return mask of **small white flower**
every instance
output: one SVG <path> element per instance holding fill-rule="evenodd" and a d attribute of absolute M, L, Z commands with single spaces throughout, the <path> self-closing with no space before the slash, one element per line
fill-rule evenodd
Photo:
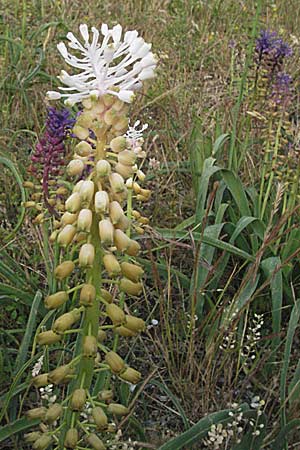
<path fill-rule="evenodd" d="M 151 323 L 153 326 L 157 326 L 159 322 L 157 321 L 159 320 L 153 319 L 152 318 Z"/>
<path fill-rule="evenodd" d="M 41 370 L 43 365 L 44 355 L 42 355 L 35 364 L 32 370 L 32 377 L 36 377 L 40 372 Z"/>
<path fill-rule="evenodd" d="M 95 27 L 91 28 L 92 36 L 90 36 L 87 24 L 80 24 L 79 29 L 83 40 L 82 44 L 70 31 L 66 36 L 69 41 L 68 46 L 82 57 L 71 54 L 63 42 L 59 43 L 57 47 L 65 62 L 79 71 L 72 75 L 63 70 L 58 78 L 67 87 L 59 87 L 62 92 L 50 91 L 46 94 L 51 101 L 66 97 L 66 103 L 72 105 L 92 96 L 98 97 L 108 93 L 114 95 L 124 102 L 129 103 L 133 100 L 135 91 L 141 88 L 143 81 L 154 77 L 157 60 L 155 56 L 151 51 L 151 44 L 146 43 L 136 30 L 125 32 L 122 41 L 122 28 L 119 24 L 110 29 L 106 24 L 102 24 L 101 31 L 103 39 L 99 41 L 100 32 Z"/>

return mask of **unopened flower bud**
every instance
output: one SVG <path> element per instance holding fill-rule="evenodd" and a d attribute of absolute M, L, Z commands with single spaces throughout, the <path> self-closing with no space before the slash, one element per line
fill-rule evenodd
<path fill-rule="evenodd" d="M 114 225 L 119 223 L 124 217 L 126 217 L 123 210 L 121 206 L 117 201 L 114 201 L 110 203 L 109 207 L 110 217 L 111 221 Z"/>
<path fill-rule="evenodd" d="M 135 283 L 130 280 L 127 278 L 122 278 L 119 285 L 120 289 L 120 291 L 124 292 L 129 295 L 134 296 L 138 296 L 142 291 L 142 284 L 140 283 Z"/>
<path fill-rule="evenodd" d="M 34 189 L 35 186 L 33 182 L 27 181 L 25 181 L 22 183 L 24 188 L 33 189 Z"/>
<path fill-rule="evenodd" d="M 106 303 L 112 303 L 113 299 L 113 298 L 112 294 L 108 291 L 102 288 L 101 289 L 100 293 L 101 297 L 102 298 L 104 299 Z"/>
<path fill-rule="evenodd" d="M 76 233 L 76 229 L 73 225 L 69 224 L 68 223 L 59 233 L 57 239 L 58 244 L 61 246 L 65 247 L 69 245 L 72 241 Z"/>
<path fill-rule="evenodd" d="M 83 356 L 87 357 L 88 358 L 95 359 L 97 355 L 97 339 L 93 336 L 85 336 L 83 339 Z"/>
<path fill-rule="evenodd" d="M 121 372 L 125 367 L 125 363 L 121 357 L 116 353 L 112 351 L 111 351 L 105 354 L 105 360 L 106 362 L 109 366 L 112 371 L 113 372 L 117 374 Z"/>
<path fill-rule="evenodd" d="M 81 140 L 84 140 L 88 138 L 89 136 L 89 132 L 88 128 L 84 128 L 78 125 L 75 125 L 73 129 L 73 133 Z"/>
<path fill-rule="evenodd" d="M 52 232 L 49 238 L 49 240 L 51 243 L 55 242 L 58 235 L 58 231 L 56 230 Z"/>
<path fill-rule="evenodd" d="M 24 438 L 25 442 L 30 443 L 32 443 L 36 441 L 40 436 L 41 438 L 41 432 L 31 432 L 29 433 L 24 435 Z"/>
<path fill-rule="evenodd" d="M 67 172 L 69 176 L 79 176 L 81 175 L 83 171 L 85 166 L 83 161 L 79 159 L 75 159 L 70 161 L 67 167 Z"/>
<path fill-rule="evenodd" d="M 122 133 L 126 131 L 128 127 L 128 118 L 124 117 L 121 117 L 114 125 L 114 130 L 118 131 L 118 132 Z"/>
<path fill-rule="evenodd" d="M 37 204 L 33 201 L 25 201 L 27 202 L 23 202 L 22 205 L 23 206 L 26 208 L 29 208 L 37 206 L 35 205 Z"/>
<path fill-rule="evenodd" d="M 136 210 L 132 210 L 132 216 L 136 219 L 138 220 L 141 216 L 140 212 Z"/>
<path fill-rule="evenodd" d="M 68 193 L 68 189 L 66 187 L 62 186 L 60 186 L 56 191 L 56 195 L 63 196 L 67 195 Z"/>
<path fill-rule="evenodd" d="M 124 216 L 120 218 L 119 222 L 115 225 L 115 228 L 120 229 L 123 231 L 125 231 L 129 228 L 130 224 L 130 222 L 128 218 L 124 215 Z"/>
<path fill-rule="evenodd" d="M 134 182 L 133 185 L 133 189 L 136 194 L 139 194 L 140 193 L 142 188 L 140 186 L 137 182 Z"/>
<path fill-rule="evenodd" d="M 146 217 L 140 217 L 138 220 L 139 223 L 143 225 L 145 225 L 149 224 L 149 219 Z"/>
<path fill-rule="evenodd" d="M 92 212 L 90 209 L 86 209 L 86 208 L 80 211 L 78 216 L 77 225 L 78 230 L 85 232 L 90 232 L 91 227 L 92 223 L 92 219 L 93 217 Z"/>
<path fill-rule="evenodd" d="M 131 177 L 127 179 L 126 182 L 126 186 L 128 189 L 132 189 L 133 187 L 133 178 Z"/>
<path fill-rule="evenodd" d="M 34 408 L 30 410 L 29 410 L 24 414 L 26 415 L 28 419 L 39 419 L 43 420 L 46 414 L 47 410 L 45 407 L 37 407 L 39 408 Z"/>
<path fill-rule="evenodd" d="M 81 290 L 80 295 L 80 302 L 79 300 L 80 305 L 88 306 L 92 306 L 93 303 L 96 297 L 96 290 L 94 286 L 90 284 L 84 284 Z"/>
<path fill-rule="evenodd" d="M 56 385 L 61 383 L 66 377 L 72 373 L 72 370 L 70 366 L 68 365 L 62 365 L 64 366 L 59 366 L 59 367 L 49 372 L 48 377 L 50 383 L 56 384 Z"/>
<path fill-rule="evenodd" d="M 136 155 L 133 151 L 129 150 L 124 150 L 118 154 L 118 162 L 124 165 L 131 166 L 135 164 L 136 160 Z"/>
<path fill-rule="evenodd" d="M 114 304 L 108 304 L 106 307 L 106 313 L 109 318 L 110 318 L 114 325 L 118 325 L 122 324 L 125 320 L 125 314 L 123 310 L 121 308 Z"/>
<path fill-rule="evenodd" d="M 114 233 L 114 228 L 112 222 L 108 219 L 104 219 L 99 222 L 99 233 L 100 239 L 102 244 L 109 246 L 113 245 L 114 239 L 113 240 Z"/>
<path fill-rule="evenodd" d="M 105 268 L 109 275 L 114 277 L 121 273 L 121 268 L 119 263 L 117 259 L 113 254 L 109 253 L 109 254 L 104 255 L 103 259 L 103 263 Z"/>
<path fill-rule="evenodd" d="M 140 332 L 145 330 L 145 323 L 143 319 L 130 315 L 126 315 L 125 322 L 125 327 L 131 330 L 136 332 Z"/>
<path fill-rule="evenodd" d="M 126 250 L 126 254 L 130 256 L 137 256 L 141 248 L 139 244 L 134 239 L 133 241 L 131 238 L 130 243 Z"/>
<path fill-rule="evenodd" d="M 46 297 L 45 302 L 45 307 L 48 309 L 54 309 L 58 308 L 64 304 L 68 299 L 68 295 L 67 292 L 63 291 L 60 291 L 56 293 Z"/>
<path fill-rule="evenodd" d="M 135 230 L 139 235 L 143 235 L 145 232 L 144 228 L 143 228 L 139 226 L 135 226 Z"/>
<path fill-rule="evenodd" d="M 122 230 L 118 229 L 117 228 L 114 232 L 114 243 L 117 248 L 118 251 L 122 252 L 126 251 L 130 244 L 130 239 Z"/>
<path fill-rule="evenodd" d="M 139 180 L 142 182 L 144 181 L 146 177 L 145 173 L 141 170 L 139 170 L 141 169 L 137 170 L 136 174 Z"/>
<path fill-rule="evenodd" d="M 105 160 L 99 160 L 96 165 L 96 172 L 99 177 L 104 177 L 108 176 L 111 172 L 111 166 L 109 162 Z"/>
<path fill-rule="evenodd" d="M 123 192 L 125 188 L 124 179 L 120 174 L 116 173 L 112 173 L 109 177 L 110 184 L 113 191 L 117 193 L 119 193 Z"/>
<path fill-rule="evenodd" d="M 51 445 L 52 441 L 52 437 L 49 435 L 45 433 L 44 433 L 34 442 L 33 447 L 32 445 L 33 450 L 46 450 Z"/>
<path fill-rule="evenodd" d="M 94 193 L 94 189 L 95 187 L 93 181 L 89 180 L 87 180 L 82 183 L 79 193 L 82 201 L 84 203 L 85 203 L 89 204 L 91 201 L 93 197 Z"/>
<path fill-rule="evenodd" d="M 108 211 L 109 203 L 109 197 L 106 191 L 97 191 L 95 195 L 95 209 L 96 213 L 104 214 L 105 213 Z"/>
<path fill-rule="evenodd" d="M 72 395 L 70 404 L 73 411 L 80 411 L 84 408 L 86 401 L 86 393 L 85 389 L 81 388 L 77 389 L 75 389 Z"/>
<path fill-rule="evenodd" d="M 110 143 L 110 147 L 113 152 L 118 153 L 123 151 L 126 147 L 126 138 L 123 136 L 120 136 L 113 138 Z"/>
<path fill-rule="evenodd" d="M 126 415 L 129 413 L 129 409 L 126 407 L 120 404 L 114 403 L 110 403 L 107 409 L 109 413 L 114 414 L 120 416 Z"/>
<path fill-rule="evenodd" d="M 93 149 L 89 143 L 85 141 L 82 141 L 76 145 L 75 148 L 76 153 L 80 156 L 84 157 L 89 156 L 94 152 Z"/>
<path fill-rule="evenodd" d="M 50 330 L 43 332 L 39 333 L 37 337 L 37 341 L 39 345 L 50 345 L 58 342 L 61 340 L 61 336 L 55 333 L 51 330 Z"/>
<path fill-rule="evenodd" d="M 117 163 L 114 169 L 119 174 L 125 179 L 131 178 L 134 173 L 134 171 L 132 167 L 132 166 L 125 165 L 120 163 Z"/>
<path fill-rule="evenodd" d="M 92 416 L 98 430 L 105 430 L 105 429 L 107 426 L 108 420 L 106 415 L 101 407 L 96 407 L 92 409 Z"/>
<path fill-rule="evenodd" d="M 111 109 L 107 111 L 106 111 L 103 118 L 105 123 L 109 126 L 113 125 L 119 120 L 119 116 L 118 116 L 117 112 Z"/>
<path fill-rule="evenodd" d="M 63 408 L 60 404 L 56 403 L 55 403 L 50 406 L 49 407 L 46 413 L 45 418 L 45 422 L 49 424 L 51 424 L 57 420 L 61 415 L 63 411 Z"/>
<path fill-rule="evenodd" d="M 72 224 L 77 220 L 78 214 L 76 213 L 71 213 L 67 211 L 62 215 L 61 221 L 62 225 Z"/>
<path fill-rule="evenodd" d="M 121 265 L 122 274 L 127 278 L 134 282 L 138 282 L 140 280 L 144 273 L 143 269 L 140 266 L 126 262 L 122 262 Z"/>
<path fill-rule="evenodd" d="M 64 445 L 66 448 L 75 449 L 77 446 L 79 438 L 78 430 L 75 428 L 70 428 L 67 432 L 65 437 L 64 444 Z"/>
<path fill-rule="evenodd" d="M 82 267 L 90 267 L 93 265 L 95 256 L 95 250 L 93 245 L 89 243 L 85 244 L 83 244 L 80 250 L 79 255 L 79 265 Z"/>
<path fill-rule="evenodd" d="M 63 334 L 64 332 L 72 327 L 74 323 L 80 319 L 80 312 L 79 310 L 75 308 L 70 312 L 64 314 L 56 319 L 52 327 L 53 331 L 58 334 Z"/>
<path fill-rule="evenodd" d="M 34 218 L 33 223 L 36 224 L 41 224 L 43 222 L 44 218 L 44 213 L 41 213 L 39 214 Z"/>
<path fill-rule="evenodd" d="M 45 374 L 41 374 L 34 377 L 33 377 L 32 382 L 33 386 L 37 388 L 43 387 L 49 384 L 48 378 L 48 374 L 46 372 Z"/>
<path fill-rule="evenodd" d="M 73 271 L 75 267 L 75 263 L 74 265 L 73 261 L 67 260 L 69 261 L 65 261 L 55 268 L 54 272 L 55 278 L 61 281 L 62 280 L 68 277 Z"/>
<path fill-rule="evenodd" d="M 78 192 L 75 192 L 70 195 L 70 197 L 66 200 L 65 204 L 66 210 L 71 213 L 75 213 L 80 209 L 81 203 L 81 197 Z"/>
<path fill-rule="evenodd" d="M 132 368 L 128 367 L 120 375 L 119 373 L 119 377 L 123 380 L 133 384 L 136 384 L 140 382 L 141 378 L 141 373 L 138 371 Z"/>
<path fill-rule="evenodd" d="M 112 400 L 113 398 L 113 391 L 111 390 L 102 390 L 98 395 L 99 400 L 101 401 L 108 402 Z"/>
<path fill-rule="evenodd" d="M 82 185 L 84 182 L 84 180 L 81 180 L 77 182 L 74 187 L 72 191 L 73 193 L 77 193 L 75 192 L 79 193 L 80 191 L 80 189 Z"/>
<path fill-rule="evenodd" d="M 105 331 L 101 329 L 99 329 L 98 332 L 98 337 L 97 337 L 99 342 L 101 343 L 105 341 L 107 339 L 107 335 Z"/>
<path fill-rule="evenodd" d="M 145 197 L 146 200 L 150 200 L 149 199 L 151 195 L 151 191 L 147 189 L 141 189 L 139 194 L 144 197 Z"/>
<path fill-rule="evenodd" d="M 78 232 L 74 237 L 73 241 L 74 243 L 78 243 L 83 242 L 87 240 L 87 236 L 86 232 Z"/>
<path fill-rule="evenodd" d="M 95 450 L 106 450 L 106 446 L 104 445 L 102 441 L 95 433 L 92 433 L 88 435 L 87 440 L 88 444 Z"/>
<path fill-rule="evenodd" d="M 115 332 L 119 335 L 123 337 L 133 337 L 137 335 L 137 332 L 135 332 L 129 329 L 124 326 L 121 326 L 114 328 L 114 332 Z"/>

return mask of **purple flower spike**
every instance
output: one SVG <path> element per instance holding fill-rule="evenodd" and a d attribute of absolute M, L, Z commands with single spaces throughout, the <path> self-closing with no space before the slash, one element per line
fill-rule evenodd
<path fill-rule="evenodd" d="M 269 30 L 261 30 L 259 38 L 256 41 L 256 51 L 258 52 L 260 60 L 265 55 L 274 58 L 274 64 L 278 60 L 292 55 L 292 50 L 289 45 L 280 38 L 276 32 L 272 32 Z"/>
<path fill-rule="evenodd" d="M 276 77 L 276 79 L 272 87 L 272 92 L 271 96 L 276 105 L 282 105 L 284 109 L 285 108 L 287 107 L 291 99 L 292 89 L 292 77 L 286 73 L 278 73 Z"/>

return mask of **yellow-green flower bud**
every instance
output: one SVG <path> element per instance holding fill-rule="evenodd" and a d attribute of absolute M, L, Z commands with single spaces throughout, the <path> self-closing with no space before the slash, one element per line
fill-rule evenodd
<path fill-rule="evenodd" d="M 110 147 L 113 152 L 118 153 L 123 151 L 126 147 L 126 138 L 123 136 L 120 136 L 113 138 L 110 143 Z"/>
<path fill-rule="evenodd" d="M 86 208 L 81 210 L 78 216 L 77 225 L 77 229 L 80 231 L 86 232 L 90 232 L 92 221 L 93 215 L 91 210 Z"/>
<path fill-rule="evenodd" d="M 132 368 L 128 367 L 120 375 L 119 373 L 119 377 L 123 380 L 133 384 L 136 384 L 140 382 L 141 378 L 141 373 L 138 371 Z"/>
<path fill-rule="evenodd" d="M 99 233 L 100 239 L 102 244 L 111 246 L 113 244 L 114 240 L 113 238 L 114 234 L 114 228 L 112 222 L 108 219 L 104 219 L 99 222 Z"/>
<path fill-rule="evenodd" d="M 96 213 L 103 214 L 107 212 L 108 211 L 109 203 L 109 197 L 106 191 L 98 191 L 97 193 L 96 191 L 94 203 Z"/>
<path fill-rule="evenodd" d="M 69 224 L 68 223 L 59 233 L 57 239 L 58 244 L 61 246 L 65 247 L 69 245 L 72 241 L 76 233 L 76 229 L 73 225 Z"/>
<path fill-rule="evenodd" d="M 72 224 L 77 220 L 78 214 L 76 213 L 71 213 L 67 211 L 63 214 L 63 215 L 61 219 L 61 224 L 65 226 L 65 225 Z"/>
<path fill-rule="evenodd" d="M 106 448 L 102 441 L 95 433 L 92 433 L 88 435 L 87 440 L 88 444 L 95 450 L 105 450 Z"/>
<path fill-rule="evenodd" d="M 36 205 L 37 204 L 33 201 L 28 201 L 23 203 L 22 202 L 22 206 L 24 206 L 26 208 L 35 207 Z"/>
<path fill-rule="evenodd" d="M 80 311 L 77 309 L 73 309 L 72 311 L 64 314 L 56 319 L 52 327 L 53 331 L 58 334 L 62 334 L 67 330 L 68 330 L 72 327 L 74 323 L 80 319 Z"/>
<path fill-rule="evenodd" d="M 113 191 L 113 192 L 120 193 L 124 191 L 125 189 L 124 178 L 118 173 L 112 173 L 109 177 L 110 184 Z"/>
<path fill-rule="evenodd" d="M 64 446 L 67 448 L 75 449 L 77 446 L 79 438 L 78 430 L 75 428 L 70 428 L 67 432 L 65 437 Z"/>
<path fill-rule="evenodd" d="M 115 111 L 111 109 L 107 111 L 106 111 L 103 117 L 105 123 L 109 126 L 113 125 L 118 122 L 119 117 L 116 111 Z"/>
<path fill-rule="evenodd" d="M 55 268 L 54 272 L 55 278 L 61 281 L 62 280 L 68 277 L 73 271 L 75 267 L 75 265 L 72 260 L 71 262 L 69 259 L 69 261 L 65 261 Z"/>
<path fill-rule="evenodd" d="M 126 315 L 125 320 L 125 327 L 131 330 L 136 332 L 140 332 L 145 330 L 145 323 L 143 319 L 130 315 Z"/>
<path fill-rule="evenodd" d="M 56 230 L 52 232 L 49 238 L 49 240 L 51 243 L 55 242 L 58 234 L 58 231 Z"/>
<path fill-rule="evenodd" d="M 104 430 L 107 426 L 108 420 L 106 415 L 101 407 L 96 407 L 92 409 L 92 416 L 94 419 L 94 421 L 98 430 Z"/>
<path fill-rule="evenodd" d="M 125 165 L 120 163 L 117 163 L 114 169 L 119 174 L 125 179 L 131 178 L 134 173 L 134 170 L 132 166 Z"/>
<path fill-rule="evenodd" d="M 33 189 L 34 189 L 35 186 L 33 182 L 28 181 L 24 181 L 22 184 L 24 188 Z"/>
<path fill-rule="evenodd" d="M 75 213 L 78 212 L 81 206 L 81 197 L 78 192 L 73 192 L 68 198 L 65 203 L 66 210 L 71 213 Z"/>
<path fill-rule="evenodd" d="M 30 432 L 32 433 L 25 434 L 24 437 L 25 442 L 29 443 L 33 443 L 34 442 L 40 437 L 41 437 L 41 433 L 39 432 Z"/>
<path fill-rule="evenodd" d="M 94 151 L 90 144 L 88 142 L 84 141 L 82 141 L 75 146 L 75 150 L 78 155 L 84 157 L 90 156 L 90 155 L 94 153 Z"/>
<path fill-rule="evenodd" d="M 121 206 L 117 201 L 114 201 L 110 203 L 109 207 L 109 211 L 110 217 L 112 224 L 116 225 L 117 224 L 125 217 L 126 217 L 123 210 Z"/>
<path fill-rule="evenodd" d="M 63 365 L 49 372 L 48 377 L 50 383 L 56 384 L 56 385 L 61 383 L 66 377 L 72 373 L 72 370 L 70 366 L 68 365 Z"/>
<path fill-rule="evenodd" d="M 96 165 L 96 172 L 98 177 L 104 177 L 108 176 L 111 172 L 111 166 L 109 162 L 105 160 L 99 160 Z"/>
<path fill-rule="evenodd" d="M 66 187 L 62 186 L 60 186 L 56 191 L 56 195 L 63 195 L 63 196 L 68 194 L 68 189 Z"/>
<path fill-rule="evenodd" d="M 125 132 L 127 130 L 129 121 L 127 117 L 122 117 L 117 121 L 119 122 L 115 123 L 113 128 L 121 134 Z"/>
<path fill-rule="evenodd" d="M 93 265 L 95 257 L 95 250 L 93 245 L 89 243 L 85 243 L 87 244 L 83 244 L 80 250 L 79 255 L 79 265 L 82 267 L 90 267 Z"/>
<path fill-rule="evenodd" d="M 140 224 L 145 225 L 149 224 L 149 219 L 146 217 L 140 217 L 138 221 Z"/>
<path fill-rule="evenodd" d="M 81 290 L 80 295 L 80 302 L 79 300 L 80 305 L 88 306 L 92 306 L 93 303 L 96 297 L 96 290 L 94 286 L 90 284 L 84 284 Z"/>
<path fill-rule="evenodd" d="M 73 242 L 75 243 L 79 243 L 87 240 L 87 234 L 84 232 L 78 232 L 75 236 Z"/>
<path fill-rule="evenodd" d="M 125 367 L 125 363 L 121 357 L 116 353 L 112 351 L 111 351 L 105 354 L 105 360 L 106 362 L 109 366 L 112 371 L 113 372 L 117 374 L 121 372 Z"/>
<path fill-rule="evenodd" d="M 126 250 L 126 254 L 130 256 L 137 256 L 141 248 L 141 247 L 138 242 L 134 241 L 136 240 L 131 239 L 130 242 L 130 243 Z"/>
<path fill-rule="evenodd" d="M 109 253 L 109 254 L 104 255 L 103 259 L 103 263 L 105 268 L 109 275 L 113 277 L 116 276 L 121 273 L 121 268 L 119 263 L 115 256 L 113 254 Z"/>
<path fill-rule="evenodd" d="M 34 377 L 33 376 L 32 383 L 36 388 L 38 388 L 43 387 L 48 385 L 49 383 L 48 379 L 48 375 L 46 372 L 45 374 L 41 374 Z"/>
<path fill-rule="evenodd" d="M 85 336 L 83 339 L 83 351 L 82 349 L 83 356 L 88 358 L 95 359 L 97 355 L 97 339 L 93 336 Z"/>
<path fill-rule="evenodd" d="M 39 419 L 43 420 L 46 414 L 47 410 L 45 407 L 37 407 L 39 408 L 34 408 L 30 410 L 29 410 L 24 414 L 26 415 L 28 419 Z"/>
<path fill-rule="evenodd" d="M 45 418 L 45 422 L 49 424 L 51 424 L 57 420 L 61 415 L 63 411 L 63 408 L 60 404 L 56 403 L 55 403 L 50 406 L 49 407 L 46 413 Z"/>
<path fill-rule="evenodd" d="M 52 442 L 52 438 L 51 436 L 46 434 L 42 434 L 35 442 L 32 447 L 35 450 L 45 450 L 50 446 Z"/>
<path fill-rule="evenodd" d="M 81 127 L 83 126 L 75 125 L 73 129 L 73 133 L 81 140 L 84 140 L 88 138 L 89 136 L 89 130 L 90 129 L 86 128 Z"/>
<path fill-rule="evenodd" d="M 136 154 L 131 150 L 124 150 L 118 154 L 118 162 L 124 165 L 131 166 L 135 164 L 136 160 Z"/>
<path fill-rule="evenodd" d="M 79 159 L 75 159 L 70 161 L 67 167 L 67 174 L 70 176 L 76 176 L 81 175 L 83 171 L 85 166 L 83 161 Z"/>
<path fill-rule="evenodd" d="M 45 302 L 45 307 L 48 309 L 54 309 L 58 308 L 64 304 L 68 299 L 68 295 L 67 292 L 63 291 L 60 291 L 56 293 L 46 297 Z"/>
<path fill-rule="evenodd" d="M 139 181 L 143 182 L 144 181 L 146 177 L 145 173 L 141 170 L 139 170 L 141 169 L 137 170 L 136 174 L 139 180 Z"/>
<path fill-rule="evenodd" d="M 75 192 L 79 193 L 80 191 L 80 189 L 82 185 L 84 182 L 84 180 L 81 180 L 77 182 L 74 187 L 72 191 L 73 193 L 77 193 Z"/>
<path fill-rule="evenodd" d="M 139 296 L 142 291 L 142 284 L 140 283 L 135 283 L 130 280 L 127 278 L 122 278 L 119 285 L 120 291 L 124 292 L 129 295 L 134 296 Z"/>
<path fill-rule="evenodd" d="M 39 214 L 34 218 L 33 223 L 36 224 L 41 224 L 43 221 L 44 217 L 44 213 L 41 213 Z"/>
<path fill-rule="evenodd" d="M 118 229 L 117 228 L 114 232 L 114 243 L 117 248 L 118 251 L 122 252 L 126 251 L 130 244 L 130 239 L 122 230 Z"/>
<path fill-rule="evenodd" d="M 98 397 L 100 401 L 109 402 L 113 399 L 113 391 L 111 390 L 102 390 L 98 395 Z"/>
<path fill-rule="evenodd" d="M 124 326 L 120 326 L 115 328 L 114 327 L 114 331 L 119 335 L 123 337 L 133 337 L 137 335 L 137 332 L 135 332 L 129 329 Z"/>
<path fill-rule="evenodd" d="M 70 404 L 73 411 L 80 411 L 84 408 L 86 401 L 86 393 L 85 389 L 79 388 L 80 389 L 75 389 L 72 395 Z"/>
<path fill-rule="evenodd" d="M 124 216 L 120 218 L 119 222 L 115 225 L 115 228 L 120 229 L 123 231 L 125 231 L 129 228 L 130 224 L 130 222 L 128 218 L 124 215 Z"/>
<path fill-rule="evenodd" d="M 82 183 L 79 193 L 82 201 L 84 203 L 85 203 L 89 204 L 92 200 L 93 199 L 94 191 L 95 187 L 93 181 L 89 180 L 87 180 Z"/>
<path fill-rule="evenodd" d="M 138 282 L 143 275 L 144 273 L 143 269 L 140 266 L 126 262 L 122 262 L 121 265 L 122 274 L 127 278 L 134 282 Z"/>
<path fill-rule="evenodd" d="M 125 314 L 123 310 L 121 308 L 114 304 L 108 304 L 106 307 L 106 313 L 109 318 L 110 318 L 114 325 L 118 325 L 122 324 L 125 320 Z"/>
<path fill-rule="evenodd" d="M 100 343 L 103 342 L 107 339 L 107 335 L 105 331 L 101 329 L 99 329 L 98 332 L 98 340 Z"/>
<path fill-rule="evenodd" d="M 109 413 L 114 414 L 120 416 L 126 415 L 129 413 L 129 409 L 126 407 L 120 404 L 114 403 L 110 403 L 107 409 Z"/>
<path fill-rule="evenodd" d="M 113 299 L 113 298 L 112 294 L 108 291 L 102 288 L 101 289 L 101 298 L 102 298 L 108 303 L 112 303 Z"/>
<path fill-rule="evenodd" d="M 147 189 L 141 189 L 139 193 L 142 196 L 147 200 L 149 200 L 149 199 L 151 195 L 151 191 Z"/>
<path fill-rule="evenodd" d="M 49 331 L 41 332 L 37 337 L 37 341 L 39 345 L 50 345 L 58 342 L 61 340 L 61 336 L 55 333 L 51 330 L 47 330 Z"/>

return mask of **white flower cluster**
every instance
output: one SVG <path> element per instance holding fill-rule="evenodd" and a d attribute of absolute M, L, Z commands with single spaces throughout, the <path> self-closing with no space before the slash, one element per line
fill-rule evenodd
<path fill-rule="evenodd" d="M 53 384 L 50 384 L 48 385 L 39 389 L 41 397 L 41 399 L 42 399 L 48 403 L 49 405 L 55 403 L 56 399 L 57 399 L 57 395 L 53 394 Z"/>
<path fill-rule="evenodd" d="M 261 329 L 264 323 L 263 316 L 256 313 L 254 313 L 254 317 L 252 319 L 252 324 L 248 326 L 246 337 L 246 341 L 241 353 L 244 359 L 243 363 L 247 366 L 251 366 L 251 362 L 252 362 L 256 359 L 257 349 L 258 342 L 261 340 Z"/>
<path fill-rule="evenodd" d="M 32 370 L 32 377 L 36 377 L 40 372 L 42 368 L 43 364 L 44 356 L 43 354 L 37 361 L 34 366 Z"/>
<path fill-rule="evenodd" d="M 78 57 L 69 52 L 63 41 L 56 46 L 67 64 L 77 69 L 78 73 L 71 75 L 63 70 L 58 78 L 67 87 L 58 87 L 61 92 L 50 91 L 46 94 L 50 100 L 66 98 L 65 104 L 73 105 L 91 96 L 101 97 L 105 94 L 111 94 L 116 96 L 122 101 L 129 103 L 133 100 L 135 91 L 140 90 L 143 81 L 154 77 L 157 60 L 155 56 L 151 51 L 151 44 L 146 43 L 136 30 L 126 32 L 122 41 L 122 28 L 119 24 L 110 29 L 103 23 L 101 27 L 102 41 L 99 43 L 100 32 L 96 27 L 91 28 L 91 38 L 87 24 L 80 24 L 79 29 L 83 40 L 82 44 L 70 31 L 66 36 L 69 41 L 68 46 L 82 57 Z"/>
<path fill-rule="evenodd" d="M 142 149 L 142 146 L 144 142 L 143 134 L 146 129 L 148 128 L 148 124 L 140 125 L 141 124 L 140 120 L 137 120 L 134 124 L 133 126 L 129 126 L 127 131 L 124 136 L 126 137 L 128 145 L 134 152 L 139 158 L 143 158 L 146 156 L 146 152 Z"/>

